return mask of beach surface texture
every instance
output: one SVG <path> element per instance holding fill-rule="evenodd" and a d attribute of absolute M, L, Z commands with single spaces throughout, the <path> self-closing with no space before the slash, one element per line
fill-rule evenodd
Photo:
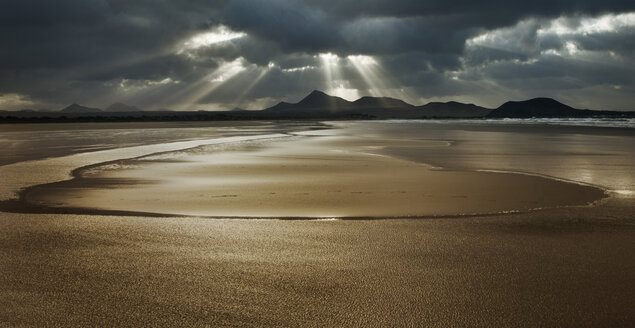
<path fill-rule="evenodd" d="M 62 145 L 91 136 L 90 142 L 76 148 L 53 148 L 44 156 L 35 152 L 8 157 L 0 170 L 0 326 L 432 326 L 495 326 L 626 327 L 634 325 L 635 269 L 635 133 L 632 129 L 460 122 L 390 122 L 260 123 L 242 127 L 235 124 L 167 126 L 90 126 L 69 130 L 61 124 L 41 133 Z M 11 126 L 0 141 L 20 148 L 37 143 L 26 127 Z"/>

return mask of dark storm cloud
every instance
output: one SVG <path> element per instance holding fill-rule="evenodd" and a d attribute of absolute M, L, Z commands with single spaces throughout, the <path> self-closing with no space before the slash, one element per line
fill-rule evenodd
<path fill-rule="evenodd" d="M 228 25 L 278 43 L 286 50 L 311 52 L 318 51 L 329 51 L 347 53 L 363 52 L 386 53 L 395 53 L 413 50 L 424 50 L 430 52 L 460 52 L 466 38 L 474 34 L 480 29 L 490 29 L 512 25 L 522 19 L 529 17 L 554 18 L 564 14 L 596 14 L 606 12 L 619 12 L 635 10 L 635 4 L 628 1 L 581 2 L 577 1 L 528 1 L 520 2 L 498 1 L 425 1 L 400 0 L 396 1 L 345 1 L 339 0 L 325 1 L 263 0 L 232 0 L 227 7 L 223 21 Z"/>
<path fill-rule="evenodd" d="M 106 86 L 99 86 L 89 80 L 105 81 L 114 78 L 139 78 L 146 79 L 163 78 L 167 75 L 187 71 L 187 66 L 183 59 L 170 56 L 169 49 L 176 42 L 213 24 L 217 11 L 225 5 L 225 1 L 193 1 L 181 2 L 164 0 L 142 1 L 70 0 L 47 1 L 25 0 L 8 0 L 0 2 L 0 87 L 0 93 L 18 93 L 40 100 L 44 103 L 62 104 L 73 100 L 86 101 L 91 98 L 74 95 L 90 94 L 96 89 L 107 93 L 112 91 Z"/>
<path fill-rule="evenodd" d="M 423 51 L 427 53 L 452 53 L 457 54 L 461 52 L 466 38 L 474 34 L 476 30 L 456 30 L 446 27 L 442 19 L 433 20 L 420 18 L 390 18 L 360 19 L 345 25 L 342 30 L 343 37 L 346 42 L 346 51 L 351 52 L 378 54 L 387 54 L 402 53 L 412 51 Z"/>
<path fill-rule="evenodd" d="M 0 64 L 4 68 L 26 68 L 43 67 L 50 68 L 75 66 L 88 63 L 95 64 L 136 55 L 152 55 L 163 50 L 187 35 L 206 27 L 213 21 L 216 11 L 225 2 L 195 1 L 182 2 L 162 0 L 149 1 L 63 0 L 56 1 L 16 0 L 8 0 L 0 3 L 0 39 L 4 50 L 0 52 Z"/>
<path fill-rule="evenodd" d="M 580 48 L 592 51 L 597 51 L 610 50 L 621 55 L 635 57 L 635 28 L 631 27 L 620 30 L 620 33 L 613 33 L 607 32 L 601 33 L 591 36 L 583 36 L 577 35 L 571 38 Z"/>
<path fill-rule="evenodd" d="M 168 76 L 173 78 L 180 79 L 188 74 L 192 74 L 196 67 L 193 66 L 191 61 L 184 57 L 173 54 L 169 54 L 146 59 L 138 62 L 120 64 L 115 67 L 96 67 L 91 70 L 87 69 L 76 79 L 84 81 L 105 81 L 119 78 L 122 79 L 139 79 L 160 80 Z M 218 66 L 217 61 L 209 60 L 204 63 L 197 62 L 198 65 L 205 64 L 206 68 L 214 68 Z"/>
<path fill-rule="evenodd" d="M 276 58 L 284 54 L 276 43 L 265 39 L 260 39 L 254 36 L 246 36 L 233 41 L 230 43 L 207 47 L 207 49 L 218 49 L 218 51 L 225 51 L 222 49 L 232 49 L 235 51 L 231 54 L 223 57 L 227 60 L 230 60 L 242 57 L 248 61 L 265 67 L 273 58 Z"/>
<path fill-rule="evenodd" d="M 528 81 L 540 81 L 547 78 L 556 78 L 567 83 L 555 86 L 551 84 L 543 84 L 542 87 L 547 88 L 555 87 L 562 88 L 565 84 L 574 87 L 579 87 L 597 84 L 631 84 L 635 83 L 635 69 L 621 67 L 609 64 L 599 63 L 594 65 L 590 65 L 584 60 L 577 60 L 567 59 L 557 56 L 544 56 L 537 61 L 530 64 L 518 65 L 508 61 L 503 61 L 487 66 L 483 73 L 490 79 L 501 81 L 505 81 L 504 83 L 528 83 Z"/>
<path fill-rule="evenodd" d="M 635 7 L 632 2 L 623 0 L 590 1 L 562 0 L 511 1 L 495 0 L 482 1 L 462 0 L 449 1 L 445 0 L 418 1 L 406 0 L 393 0 L 389 1 L 379 0 L 353 1 L 329 0 L 309 0 L 304 2 L 323 9 L 343 20 L 347 20 L 352 18 L 373 16 L 380 17 L 390 16 L 395 17 L 411 17 L 415 16 L 432 17 L 452 16 L 464 18 L 456 22 L 462 21 L 471 26 L 478 26 L 490 28 L 513 23 L 522 18 L 530 16 L 538 16 L 553 17 L 565 14 L 579 13 L 594 14 L 609 12 L 619 12 L 632 11 Z"/>
<path fill-rule="evenodd" d="M 212 73 L 224 78 L 222 68 L 225 63 L 240 60 L 245 69 L 211 94 L 200 97 L 199 101 L 228 104 L 239 98 L 247 102 L 268 98 L 297 98 L 308 90 L 327 87 L 319 53 L 339 54 L 339 76 L 348 87 L 366 88 L 359 74 L 345 59 L 349 55 L 373 55 L 392 82 L 416 91 L 422 98 L 483 92 L 483 84 L 506 94 L 512 86 L 520 95 L 521 84 L 506 81 L 532 80 L 527 86 L 538 88 L 541 80 L 555 88 L 592 87 L 607 86 L 613 96 L 621 90 L 630 90 L 635 47 L 635 27 L 629 24 L 591 33 L 578 33 L 585 18 L 635 11 L 635 1 L 536 1 L 514 2 L 494 0 L 485 1 L 345 0 L 200 0 L 182 1 L 160 0 L 5 0 L 0 2 L 0 104 L 2 95 L 20 96 L 42 106 L 59 106 L 74 100 L 96 106 L 122 98 L 151 107 L 162 105 L 160 97 L 199 83 Z M 232 39 L 188 48 L 183 46 L 185 41 L 197 34 L 218 30 L 219 25 L 242 35 Z M 253 86 L 247 95 L 241 94 L 241 83 L 248 85 L 256 76 L 261 76 L 259 84 Z M 548 32 L 554 19 L 571 31 L 564 33 Z M 489 105 L 501 98 L 484 99 Z"/>
<path fill-rule="evenodd" d="M 231 27 L 249 32 L 249 34 L 277 42 L 284 50 L 299 51 L 314 51 L 327 50 L 339 43 L 336 25 L 325 12 L 318 8 L 306 6 L 300 2 L 284 0 L 234 0 L 229 3 L 225 10 L 224 22 Z"/>

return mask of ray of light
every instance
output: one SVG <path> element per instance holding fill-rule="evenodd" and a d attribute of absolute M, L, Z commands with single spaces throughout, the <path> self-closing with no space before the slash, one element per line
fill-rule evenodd
<path fill-rule="evenodd" d="M 340 57 L 331 53 L 324 53 L 318 55 L 321 61 L 324 74 L 324 90 L 329 94 L 350 100 L 358 99 L 359 93 L 357 89 L 348 87 L 347 83 L 342 78 L 342 74 L 340 64 Z"/>
<path fill-rule="evenodd" d="M 270 72 L 271 66 L 267 67 L 269 68 L 255 68 L 255 70 L 259 70 L 261 72 L 258 72 L 256 77 L 252 79 L 252 80 L 234 100 L 234 104 L 240 104 L 253 88 Z"/>
<path fill-rule="evenodd" d="M 324 80 L 325 90 L 329 93 L 331 93 L 332 86 L 334 81 L 334 70 L 333 68 L 337 59 L 336 55 L 329 53 L 326 53 L 318 55 L 320 59 L 322 64 L 322 68 L 324 72 Z M 333 102 L 331 105 L 335 105 Z"/>
<path fill-rule="evenodd" d="M 243 65 L 243 61 L 241 57 L 231 62 L 227 62 L 223 64 L 211 73 L 196 81 L 184 88 L 164 99 L 163 103 L 167 104 L 178 103 L 179 109 L 188 109 L 197 104 L 199 100 L 200 100 L 211 93 L 218 88 L 229 81 L 238 74 L 246 69 Z"/>
<path fill-rule="evenodd" d="M 339 71 L 336 69 L 338 57 L 331 53 L 324 53 L 318 55 L 321 61 L 324 72 L 324 81 L 325 89 L 328 90 L 332 89 L 334 84 L 339 76 Z"/>
<path fill-rule="evenodd" d="M 185 52 L 220 43 L 244 37 L 247 34 L 240 32 L 235 32 L 222 25 L 213 29 L 194 35 L 170 47 L 166 47 L 154 53 L 145 53 L 133 55 L 128 55 L 122 58 L 115 59 L 100 65 L 92 65 L 81 70 L 85 74 L 101 74 L 106 73 L 118 68 L 132 66 L 153 60 L 162 57 L 174 54 L 179 55 L 185 55 Z"/>
<path fill-rule="evenodd" d="M 379 78 L 371 68 L 371 65 L 375 63 L 375 61 L 372 57 L 359 55 L 353 56 L 348 56 L 348 59 L 358 73 L 362 78 L 367 87 L 369 93 L 373 96 L 384 96 L 380 89 L 380 85 L 381 83 Z"/>
<path fill-rule="evenodd" d="M 219 25 L 207 31 L 193 35 L 169 47 L 164 48 L 156 53 L 131 55 L 108 62 L 98 66 L 93 65 L 81 70 L 83 74 L 92 75 L 97 75 L 106 73 L 124 67 L 137 65 L 154 60 L 161 57 L 172 55 L 177 55 L 191 57 L 193 56 L 191 52 L 201 48 L 238 39 L 247 36 L 242 32 L 237 32 L 230 29 L 223 25 Z M 174 80 L 167 76 L 165 79 L 156 81 L 144 80 L 139 83 L 128 85 L 128 80 L 124 79 L 121 80 L 121 87 L 127 98 L 129 98 L 138 93 L 146 91 L 147 87 L 165 85 L 164 81 L 168 79 L 172 82 L 177 84 L 182 81 Z M 199 89 L 210 80 L 218 79 L 217 72 L 212 73 L 196 82 L 189 84 L 187 88 L 182 89 L 173 97 L 165 98 L 173 100 L 192 90 Z M 228 73 L 220 72 L 221 76 L 228 77 Z M 171 104 L 168 102 L 162 101 L 163 104 Z M 144 82 L 146 88 L 141 87 Z"/>
<path fill-rule="evenodd" d="M 394 80 L 381 66 L 373 57 L 364 55 L 350 55 L 347 58 L 361 77 L 362 79 L 368 87 L 368 92 L 375 97 L 390 97 L 400 99 L 412 103 L 416 101 L 417 97 L 413 97 L 404 89 L 400 87 Z"/>
<path fill-rule="evenodd" d="M 307 90 L 315 87 L 315 76 L 320 74 L 316 74 L 316 72 L 320 72 L 321 68 L 317 66 L 308 65 L 306 66 L 281 69 L 281 71 L 284 75 L 290 77 L 295 85 L 300 89 Z"/>

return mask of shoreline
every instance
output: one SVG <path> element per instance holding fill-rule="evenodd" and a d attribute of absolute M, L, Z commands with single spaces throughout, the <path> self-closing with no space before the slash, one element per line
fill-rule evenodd
<path fill-rule="evenodd" d="M 590 206 L 614 196 L 610 194 L 608 188 L 536 173 L 494 170 L 480 170 L 450 169 L 435 167 L 425 163 L 402 159 L 425 167 L 434 172 L 493 173 L 504 179 L 512 179 L 516 176 L 526 176 L 549 180 L 565 184 L 573 184 L 584 187 L 592 188 L 603 193 L 585 203 L 539 206 L 528 208 L 518 208 L 493 211 L 441 214 L 421 214 L 391 215 L 384 214 L 376 215 L 276 215 L 209 215 L 178 213 L 171 213 L 108 208 L 73 206 L 54 206 L 35 203 L 29 200 L 29 196 L 35 191 L 67 183 L 77 183 L 84 179 L 82 174 L 90 169 L 123 162 L 139 160 L 146 157 L 153 157 L 158 155 L 189 151 L 214 144 L 229 144 L 233 142 L 221 143 L 216 142 L 209 144 L 201 144 L 196 146 L 144 154 L 136 157 L 128 158 L 122 158 L 75 168 L 70 173 L 71 179 L 29 186 L 20 190 L 17 199 L 4 200 L 0 201 L 0 210 L 15 213 L 81 214 L 117 216 L 179 217 L 194 217 L 212 219 L 256 219 L 289 220 L 318 220 L 322 219 L 355 220 L 400 219 L 408 218 L 417 219 L 454 218 L 476 217 L 534 212 L 552 208 L 567 207 L 585 207 Z M 384 154 L 367 153 L 370 155 L 386 156 L 392 159 L 397 158 Z M 291 136 L 305 135 L 302 132 Z M 269 138 L 257 138 L 257 140 L 265 140 Z M 252 140 L 240 140 L 247 142 Z"/>
<path fill-rule="evenodd" d="M 28 187 L 63 181 L 73 178 L 72 173 L 76 170 L 88 166 L 102 165 L 104 163 L 114 162 L 156 154 L 194 148 L 204 145 L 210 145 L 226 143 L 230 140 L 235 142 L 282 137 L 290 137 L 290 135 L 283 133 L 272 134 L 223 137 L 217 138 L 181 141 L 134 146 L 87 152 L 79 152 L 64 156 L 33 160 L 27 160 L 6 165 L 0 166 L 0 175 L 7 177 L 13 177 L 12 181 L 5 180 L 3 185 L 0 185 L 0 201 L 15 199 L 19 192 Z M 26 182 L 15 177 L 17 176 L 24 177 L 25 172 L 31 173 L 42 166 L 49 166 L 58 168 L 51 177 L 51 171 L 36 177 L 30 176 L 37 182 Z M 73 166 L 73 162 L 77 163 L 81 166 Z M 119 156 L 113 160 L 112 156 Z M 187 145 L 186 148 L 180 145 Z"/>

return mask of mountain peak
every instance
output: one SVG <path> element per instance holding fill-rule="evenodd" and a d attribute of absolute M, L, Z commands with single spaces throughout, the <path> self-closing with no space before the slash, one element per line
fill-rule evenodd
<path fill-rule="evenodd" d="M 327 94 L 321 91 L 317 90 L 313 90 L 313 91 L 306 96 L 306 97 L 302 99 L 299 103 L 301 103 L 308 100 L 325 99 L 331 98 L 333 96 L 330 96 Z"/>
<path fill-rule="evenodd" d="M 302 107 L 309 108 L 321 108 L 328 109 L 348 107 L 350 104 L 350 102 L 342 98 L 335 96 L 331 96 L 321 91 L 317 90 L 313 90 L 313 91 L 299 102 L 295 105 Z"/>
<path fill-rule="evenodd" d="M 90 113 L 101 112 L 102 110 L 97 108 L 93 108 L 82 106 L 76 103 L 74 103 L 60 110 L 62 112 L 69 112 L 69 113 L 73 112 L 78 113 Z"/>
<path fill-rule="evenodd" d="M 522 101 L 509 101 L 502 105 L 509 104 L 515 104 L 536 105 L 540 105 L 559 106 L 570 107 L 552 98 L 544 97 L 538 97 L 534 98 Z"/>
<path fill-rule="evenodd" d="M 522 101 L 508 101 L 490 113 L 487 117 L 492 117 L 496 118 L 501 117 L 520 118 L 543 117 L 575 117 L 583 115 L 585 112 L 571 107 L 551 98 L 540 97 Z"/>
<path fill-rule="evenodd" d="M 316 89 L 312 91 L 308 96 L 329 96 L 329 95 L 322 91 Z"/>

